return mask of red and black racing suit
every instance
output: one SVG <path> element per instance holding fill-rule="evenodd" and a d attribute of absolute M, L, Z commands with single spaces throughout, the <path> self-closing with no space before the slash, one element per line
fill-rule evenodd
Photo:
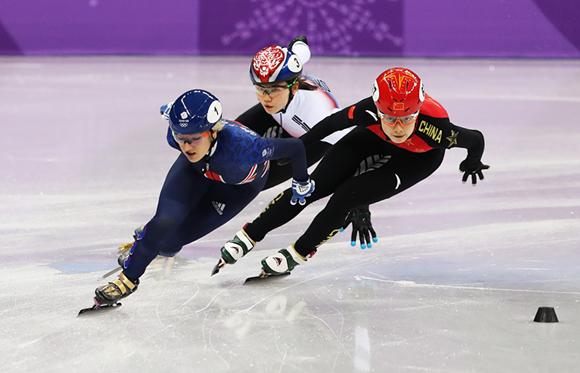
<path fill-rule="evenodd" d="M 313 253 L 317 247 L 336 234 L 342 225 L 349 210 L 360 205 L 371 204 L 387 199 L 413 186 L 433 173 L 441 164 L 446 150 L 453 147 L 466 148 L 468 152 L 467 159 L 471 161 L 480 161 L 484 150 L 484 138 L 481 132 L 460 127 L 451 123 L 445 109 L 435 100 L 427 96 L 418 116 L 413 134 L 402 144 L 392 143 L 382 129 L 375 105 L 371 96 L 324 119 L 301 138 L 307 146 L 333 132 L 356 125 L 357 127 L 333 146 L 327 153 L 311 176 L 316 183 L 316 189 L 312 196 L 306 199 L 308 204 L 332 194 L 324 209 L 316 216 L 306 231 L 295 243 L 295 248 L 303 257 Z M 260 241 L 272 230 L 285 224 L 301 212 L 305 206 L 290 205 L 291 188 L 276 197 L 254 221 L 246 225 L 245 230 L 253 240 Z M 357 172 L 361 163 L 370 156 L 378 156 L 383 160 L 374 164 L 364 172 Z"/>

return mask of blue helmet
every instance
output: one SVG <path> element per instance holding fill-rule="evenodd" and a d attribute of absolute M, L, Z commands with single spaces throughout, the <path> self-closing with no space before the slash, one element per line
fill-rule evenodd
<path fill-rule="evenodd" d="M 258 51 L 252 60 L 250 67 L 250 77 L 253 84 L 265 84 L 284 81 L 291 81 L 301 75 L 302 69 L 302 63 L 296 54 L 286 48 L 275 45 L 271 45 Z"/>
<path fill-rule="evenodd" d="M 205 90 L 195 89 L 186 92 L 177 98 L 170 109 L 169 116 L 169 123 L 172 131 L 177 134 L 192 134 L 204 132 L 213 128 L 222 118 L 222 107 L 220 101 L 213 95 Z"/>

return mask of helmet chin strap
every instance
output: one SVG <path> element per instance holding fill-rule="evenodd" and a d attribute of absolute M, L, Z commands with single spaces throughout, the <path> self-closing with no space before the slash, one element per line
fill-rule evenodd
<path fill-rule="evenodd" d="M 210 130 L 210 136 L 212 137 L 212 141 L 209 149 L 205 156 L 204 155 L 203 159 L 206 163 L 210 160 L 209 159 L 214 153 L 216 149 L 217 143 L 218 142 L 217 139 L 218 132 L 216 131 Z"/>
<path fill-rule="evenodd" d="M 288 107 L 294 96 L 294 93 L 293 95 L 292 90 L 290 90 L 288 101 L 286 105 L 278 112 L 275 114 L 280 113 L 285 113 Z"/>
<path fill-rule="evenodd" d="M 296 79 L 289 88 L 289 96 L 287 104 L 279 111 L 275 114 L 281 113 L 285 113 L 292 100 L 294 96 L 293 90 L 292 88 L 298 81 L 297 77 Z"/>

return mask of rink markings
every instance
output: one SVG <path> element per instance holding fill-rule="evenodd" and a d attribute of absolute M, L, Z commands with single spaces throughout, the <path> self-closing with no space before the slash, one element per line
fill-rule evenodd
<path fill-rule="evenodd" d="M 580 295 L 580 292 L 552 291 L 545 290 L 523 289 L 498 288 L 484 287 L 453 285 L 422 284 L 412 281 L 394 280 L 390 280 L 359 275 L 355 275 L 355 279 L 360 280 L 366 280 L 382 282 L 406 287 L 429 288 L 454 289 L 465 290 L 491 291 L 500 292 L 518 292 L 527 293 L 546 294 L 569 295 Z"/>
<path fill-rule="evenodd" d="M 283 288 L 281 288 L 269 294 L 258 301 L 252 305 L 244 309 L 236 311 L 245 313 L 250 311 L 257 306 L 266 300 L 277 294 L 285 291 L 295 287 L 303 285 L 305 283 L 319 279 L 323 277 L 358 267 L 359 267 L 368 263 L 376 261 L 377 258 L 373 257 L 370 257 L 365 260 L 364 259 L 350 265 L 340 267 L 332 270 L 301 281 Z"/>
<path fill-rule="evenodd" d="M 228 290 L 235 285 L 232 285 L 228 287 L 224 289 L 223 289 L 216 294 L 210 301 L 206 306 L 194 312 L 199 313 L 205 310 L 211 306 L 217 298 L 220 295 L 224 292 Z M 189 302 L 189 300 L 182 305 L 182 306 Z"/>
<path fill-rule="evenodd" d="M 449 95 L 443 95 L 446 99 L 463 100 L 481 100 L 504 101 L 528 101 L 551 102 L 569 102 L 573 103 L 580 102 L 580 97 L 576 96 L 551 96 L 529 95 L 476 95 L 462 94 L 461 96 Z"/>
<path fill-rule="evenodd" d="M 196 288 L 195 293 L 188 299 L 183 303 L 179 306 L 182 307 L 183 307 L 193 300 L 198 294 L 200 290 L 199 285 L 199 284 L 195 282 Z M 212 300 L 213 302 L 213 299 Z"/>

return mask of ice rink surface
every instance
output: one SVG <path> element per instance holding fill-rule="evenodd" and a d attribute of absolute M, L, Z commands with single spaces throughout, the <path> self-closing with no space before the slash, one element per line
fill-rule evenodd
<path fill-rule="evenodd" d="M 326 201 L 316 202 L 289 224 L 275 231 L 242 261 L 210 279 L 209 275 L 222 243 L 261 211 L 285 185 L 263 193 L 234 220 L 203 239 L 184 248 L 170 269 L 161 259 L 153 263 L 142 279 L 139 289 L 116 310 L 86 318 L 76 318 L 79 309 L 90 305 L 94 288 L 104 282 L 99 276 L 115 266 L 117 244 L 129 240 L 133 229 L 152 217 L 163 178 L 178 153 L 165 143 L 166 123 L 158 116 L 158 107 L 191 88 L 205 88 L 220 97 L 227 117 L 233 118 L 256 102 L 248 77 L 249 58 L 126 57 L 76 58 L 0 58 L 0 372 L 248 372 L 580 372 L 580 65 L 579 61 L 347 59 L 315 58 L 307 65 L 307 72 L 326 79 L 343 107 L 370 95 L 372 81 L 386 66 L 407 65 L 423 76 L 427 91 L 446 107 L 454 124 L 483 131 L 486 137 L 485 163 L 492 165 L 481 185 L 463 185 L 457 168 L 466 150 L 448 150 L 443 166 L 430 178 L 399 196 L 371 207 L 380 242 L 367 251 L 349 247 L 350 231 L 338 235 L 305 265 L 297 268 L 289 278 L 243 287 L 243 278 L 259 273 L 260 258 L 295 241 Z M 556 325 L 531 322 L 539 306 L 554 306 L 560 320 Z"/>

